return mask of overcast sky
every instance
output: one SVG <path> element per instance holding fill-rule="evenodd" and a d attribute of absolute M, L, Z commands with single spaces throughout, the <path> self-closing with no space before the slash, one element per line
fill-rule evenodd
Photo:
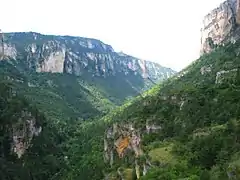
<path fill-rule="evenodd" d="M 200 31 L 203 17 L 212 9 L 218 6 L 224 0 L 128 0 L 1 0 L 0 21 L 0 27 L 4 32 L 23 31 L 33 31 L 46 34 L 71 35 L 95 38 L 99 39 L 108 44 L 112 45 L 116 51 L 121 51 L 140 58 L 157 62 L 162 65 L 178 70 L 182 69 L 194 60 L 199 56 L 200 40 Z"/>

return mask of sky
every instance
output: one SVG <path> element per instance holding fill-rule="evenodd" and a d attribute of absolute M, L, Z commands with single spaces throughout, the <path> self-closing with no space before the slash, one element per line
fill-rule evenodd
<path fill-rule="evenodd" d="M 218 6 L 224 0 L 130 0 L 1 0 L 0 23 L 0 29 L 5 32 L 33 31 L 45 34 L 68 35 L 95 38 L 111 45 L 117 51 L 121 51 L 139 58 L 155 62 L 178 71 L 185 67 L 195 60 L 199 57 L 202 21 L 204 16 L 211 10 Z"/>

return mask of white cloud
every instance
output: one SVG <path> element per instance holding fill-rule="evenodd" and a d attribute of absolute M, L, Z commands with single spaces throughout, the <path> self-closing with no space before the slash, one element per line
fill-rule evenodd
<path fill-rule="evenodd" d="M 179 70 L 187 65 L 198 57 L 200 45 L 200 30 L 203 17 L 212 9 L 219 5 L 223 0 L 174 0 L 170 1 L 158 0 L 1 0 L 1 12 L 0 10 L 1 21 L 0 28 L 4 31 L 34 31 L 49 34 L 57 34 L 72 35 L 96 38 L 110 44 L 117 50 L 142 58 L 158 62 L 163 65 Z"/>

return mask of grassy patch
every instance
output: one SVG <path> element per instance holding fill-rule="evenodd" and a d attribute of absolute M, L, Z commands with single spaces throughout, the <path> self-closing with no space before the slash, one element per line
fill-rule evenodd
<path fill-rule="evenodd" d="M 158 148 L 157 148 L 150 150 L 149 155 L 153 161 L 157 161 L 161 163 L 169 163 L 174 164 L 176 161 L 175 157 L 173 156 L 172 151 L 173 144 L 170 144 L 170 145 Z"/>
<path fill-rule="evenodd" d="M 129 169 L 124 169 L 124 174 L 125 180 L 132 180 L 132 175 L 133 169 L 127 168 Z"/>

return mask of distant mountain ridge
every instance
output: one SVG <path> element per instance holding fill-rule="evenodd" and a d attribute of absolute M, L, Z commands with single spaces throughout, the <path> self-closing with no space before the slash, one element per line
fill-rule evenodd
<path fill-rule="evenodd" d="M 20 32 L 16 33 L 5 33 L 4 44 L 4 54 L 16 60 L 20 54 L 24 57 L 25 61 L 24 63 L 26 68 L 39 72 L 52 72 L 73 74 L 79 76 L 85 72 L 91 73 L 94 76 L 113 76 L 120 72 L 124 73 L 126 75 L 132 72 L 136 75 L 144 76 L 144 63 L 148 77 L 156 81 L 162 80 L 169 77 L 175 73 L 175 71 L 169 68 L 164 67 L 156 63 L 139 59 L 126 54 L 115 52 L 111 46 L 104 43 L 99 40 L 81 37 L 67 36 L 44 35 L 34 32 Z"/>
<path fill-rule="evenodd" d="M 77 159 L 78 163 L 86 158 L 85 151 L 89 152 L 93 146 L 89 148 L 85 143 L 92 145 L 90 141 L 81 141 L 82 137 L 88 130 L 88 123 L 93 123 L 97 122 L 99 118 L 113 110 L 118 106 L 123 104 L 130 99 L 143 93 L 143 91 L 152 87 L 155 83 L 160 82 L 176 73 L 169 68 L 163 67 L 156 63 L 141 60 L 132 56 L 115 52 L 112 47 L 98 40 L 78 37 L 64 36 L 44 35 L 32 32 L 26 33 L 4 33 L 4 42 L 0 48 L 4 52 L 0 62 L 0 145 L 0 179 L 47 179 L 58 180 L 79 179 L 78 172 L 86 179 L 82 173 L 82 168 L 86 174 L 94 169 L 94 165 L 99 163 L 95 161 L 102 161 L 102 154 L 98 154 L 93 158 L 87 159 L 85 168 L 78 165 L 77 172 L 71 173 L 70 169 L 75 171 L 75 164 L 73 167 L 71 163 Z M 75 157 L 75 153 L 78 152 L 80 144 L 84 144 L 84 152 L 79 153 L 80 160 Z M 85 137 L 93 136 L 95 132 L 100 131 L 102 137 L 102 127 L 90 133 Z M 97 168 L 93 173 L 101 179 Z M 91 170 L 87 168 L 89 160 L 92 162 Z M 102 148 L 102 144 L 95 148 Z"/>
<path fill-rule="evenodd" d="M 151 87 L 157 82 L 159 82 L 173 75 L 176 71 L 163 67 L 156 63 L 145 61 L 145 67 L 142 60 L 123 53 L 117 53 L 110 45 L 106 44 L 99 40 L 95 39 L 81 37 L 67 36 L 45 35 L 34 32 L 13 32 L 4 34 L 3 44 L 0 42 L 0 51 L 4 49 L 4 57 L 1 63 L 0 59 L 0 71 L 7 72 L 8 76 L 18 77 L 15 73 L 23 75 L 26 79 L 23 88 L 25 95 L 32 99 L 32 103 L 36 103 L 53 118 L 65 117 L 84 118 L 84 119 L 105 113 L 114 106 L 122 104 L 125 100 L 138 95 L 145 90 Z M 53 102 L 56 103 L 49 109 L 48 104 Z M 61 105 L 58 111 L 54 107 Z M 9 62 L 12 66 L 5 66 Z M 149 78 L 142 77 L 147 74 Z"/>

